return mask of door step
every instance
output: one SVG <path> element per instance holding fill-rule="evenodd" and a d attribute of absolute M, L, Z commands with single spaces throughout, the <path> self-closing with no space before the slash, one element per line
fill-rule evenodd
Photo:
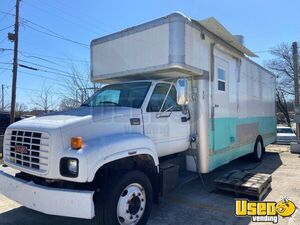
<path fill-rule="evenodd" d="M 160 165 L 160 188 L 162 195 L 168 194 L 169 193 L 175 189 L 184 185 L 198 178 L 199 176 L 197 173 L 191 172 L 185 170 L 181 170 L 178 168 L 180 168 L 178 164 L 174 164 L 166 162 L 165 162 Z"/>
<path fill-rule="evenodd" d="M 188 183 L 193 181 L 197 179 L 198 177 L 199 179 L 199 174 L 194 172 L 185 171 L 181 171 L 179 172 L 178 187 L 181 187 Z"/>

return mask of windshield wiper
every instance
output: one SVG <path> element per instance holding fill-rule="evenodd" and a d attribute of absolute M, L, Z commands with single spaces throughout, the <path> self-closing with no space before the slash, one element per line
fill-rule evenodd
<path fill-rule="evenodd" d="M 117 105 L 119 104 L 114 102 L 108 101 L 102 101 L 104 102 L 99 102 L 99 104 L 110 104 Z"/>

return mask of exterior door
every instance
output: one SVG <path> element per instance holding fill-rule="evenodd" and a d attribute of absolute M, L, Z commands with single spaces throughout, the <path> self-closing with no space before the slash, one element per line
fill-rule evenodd
<path fill-rule="evenodd" d="M 189 146 L 190 136 L 190 124 L 189 115 L 183 113 L 181 106 L 177 105 L 177 94 L 175 86 L 168 83 L 157 83 L 154 88 L 146 108 L 143 113 L 145 131 L 145 135 L 152 139 L 156 146 L 157 152 L 159 157 L 183 151 L 187 150 Z"/>
<path fill-rule="evenodd" d="M 214 105 L 214 151 L 223 150 L 227 149 L 236 142 L 236 126 L 237 120 L 236 116 L 237 112 L 237 72 L 238 71 L 234 70 L 235 66 L 234 61 L 230 60 L 230 61 L 224 60 L 226 59 L 216 57 L 215 75 L 215 83 L 214 90 L 215 88 Z"/>

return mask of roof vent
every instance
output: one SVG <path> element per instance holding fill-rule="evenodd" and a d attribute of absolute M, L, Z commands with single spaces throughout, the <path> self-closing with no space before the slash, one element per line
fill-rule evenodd
<path fill-rule="evenodd" d="M 234 35 L 235 39 L 242 45 L 244 45 L 244 36 L 242 35 Z"/>

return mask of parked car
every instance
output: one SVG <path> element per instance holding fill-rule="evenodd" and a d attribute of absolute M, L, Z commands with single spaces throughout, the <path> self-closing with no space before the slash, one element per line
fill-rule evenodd
<path fill-rule="evenodd" d="M 291 127 L 283 126 L 277 126 L 277 136 L 276 143 L 279 144 L 285 144 L 289 145 L 291 142 L 296 141 L 297 141 L 297 137 L 295 133 L 294 132 Z"/>

